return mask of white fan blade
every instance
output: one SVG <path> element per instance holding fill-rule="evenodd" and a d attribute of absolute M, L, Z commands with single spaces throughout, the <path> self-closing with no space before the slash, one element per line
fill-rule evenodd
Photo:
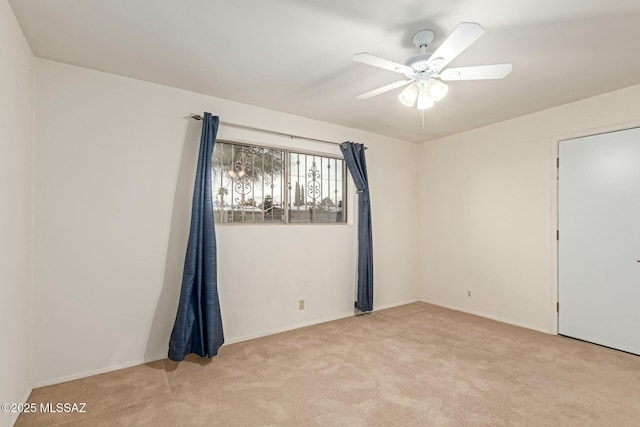
<path fill-rule="evenodd" d="M 366 99 L 380 94 L 391 90 L 408 84 L 414 80 L 401 80 L 379 88 L 360 95 L 355 98 L 360 99 Z"/>
<path fill-rule="evenodd" d="M 405 65 L 388 60 L 374 55 L 366 52 L 354 54 L 353 56 L 353 60 L 359 62 L 381 68 L 396 72 L 403 74 L 409 72 L 414 72 L 411 68 Z"/>
<path fill-rule="evenodd" d="M 429 67 L 437 72 L 441 70 L 451 61 L 482 36 L 486 31 L 480 24 L 471 22 L 461 22 L 454 30 L 430 57 L 428 61 Z"/>
<path fill-rule="evenodd" d="M 444 81 L 467 80 L 501 79 L 507 76 L 512 70 L 512 64 L 497 64 L 493 65 L 475 66 L 456 68 L 449 68 L 440 73 L 440 78 Z"/>

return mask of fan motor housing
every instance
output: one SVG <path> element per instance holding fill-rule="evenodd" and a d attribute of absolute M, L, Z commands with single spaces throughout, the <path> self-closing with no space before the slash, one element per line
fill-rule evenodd
<path fill-rule="evenodd" d="M 405 63 L 405 65 L 409 66 L 416 72 L 420 72 L 425 71 L 429 68 L 428 65 L 428 61 L 432 54 L 430 53 L 424 53 L 414 56 L 410 57 Z"/>

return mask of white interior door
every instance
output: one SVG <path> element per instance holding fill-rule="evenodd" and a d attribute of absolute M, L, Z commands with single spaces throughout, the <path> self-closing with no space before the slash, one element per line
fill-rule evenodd
<path fill-rule="evenodd" d="M 559 334 L 565 335 L 633 353 L 640 354 L 640 128 L 626 130 L 562 141 L 559 148 Z"/>

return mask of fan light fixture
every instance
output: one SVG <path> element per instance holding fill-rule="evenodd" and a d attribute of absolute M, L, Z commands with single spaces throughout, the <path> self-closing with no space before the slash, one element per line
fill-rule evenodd
<path fill-rule="evenodd" d="M 417 101 L 417 109 L 420 110 L 425 110 L 430 108 L 434 106 L 434 102 L 430 97 L 428 92 L 425 87 L 421 87 L 420 90 Z"/>
<path fill-rule="evenodd" d="M 426 89 L 430 97 L 434 102 L 438 102 L 444 98 L 448 91 L 448 86 L 438 80 L 431 78 L 426 85 Z"/>
<path fill-rule="evenodd" d="M 412 107 L 415 103 L 419 93 L 419 89 L 417 83 L 413 83 L 408 86 L 399 94 L 398 98 L 402 104 L 408 107 Z"/>
<path fill-rule="evenodd" d="M 402 91 L 398 97 L 402 104 L 408 107 L 412 107 L 417 102 L 417 106 L 418 110 L 424 110 L 433 107 L 434 103 L 442 100 L 448 91 L 448 86 L 438 80 L 432 78 L 427 81 L 422 80 L 414 82 Z"/>

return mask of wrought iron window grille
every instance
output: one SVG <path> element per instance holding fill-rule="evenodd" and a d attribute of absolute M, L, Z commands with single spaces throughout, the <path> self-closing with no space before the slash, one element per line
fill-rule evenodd
<path fill-rule="evenodd" d="M 251 145 L 225 141 L 221 141 L 216 144 L 212 160 L 212 177 L 214 192 L 214 209 L 215 219 L 218 224 L 241 224 L 258 223 L 285 224 L 300 223 L 323 224 L 346 224 L 346 167 L 343 159 L 329 155 L 321 155 L 302 151 Z"/>

